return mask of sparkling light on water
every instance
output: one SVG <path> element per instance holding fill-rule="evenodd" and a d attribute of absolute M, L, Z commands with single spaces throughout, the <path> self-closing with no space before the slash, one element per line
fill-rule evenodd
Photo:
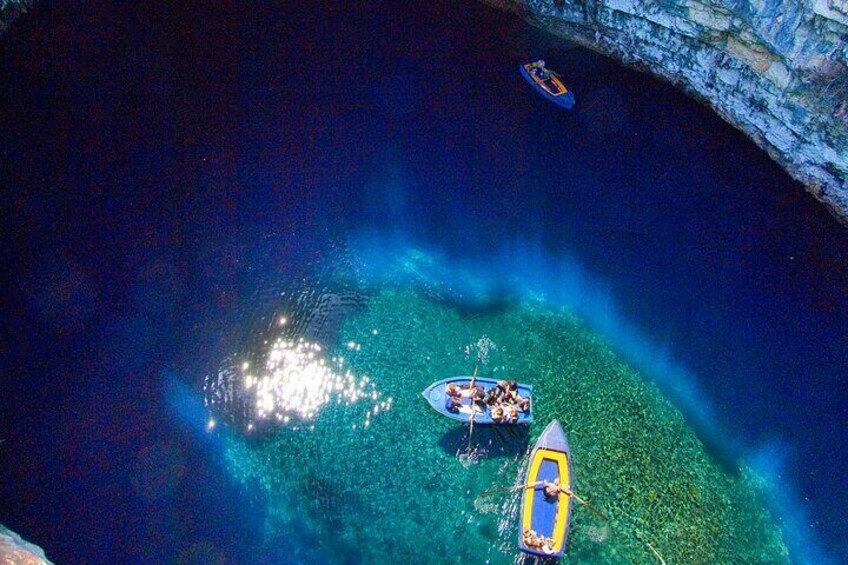
<path fill-rule="evenodd" d="M 321 408 L 329 402 L 338 402 L 351 404 L 362 399 L 368 399 L 376 402 L 380 396 L 366 375 L 358 379 L 351 371 L 344 369 L 344 359 L 333 357 L 331 367 L 321 355 L 322 349 L 320 345 L 300 339 L 295 341 L 280 338 L 272 344 L 267 354 L 265 365 L 259 374 L 248 373 L 244 375 L 243 382 L 245 392 L 254 398 L 255 415 L 257 419 L 273 419 L 286 425 L 294 415 L 301 420 L 314 418 Z M 387 410 L 391 405 L 391 399 L 381 402 L 377 402 L 372 411 Z M 245 370 L 250 366 L 246 363 L 241 366 Z"/>

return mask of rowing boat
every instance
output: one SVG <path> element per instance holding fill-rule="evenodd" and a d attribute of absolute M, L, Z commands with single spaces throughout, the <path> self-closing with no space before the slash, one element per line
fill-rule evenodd
<path fill-rule="evenodd" d="M 562 81 L 559 75 L 550 71 L 546 71 L 539 61 L 536 61 L 520 65 L 519 69 L 522 75 L 540 94 L 552 102 L 566 109 L 571 109 L 575 103 L 575 97 L 573 92 L 568 89 Z"/>
<path fill-rule="evenodd" d="M 571 496 L 562 491 L 554 497 L 545 496 L 544 481 L 553 482 L 558 479 L 561 487 L 571 491 L 573 478 L 568 441 L 559 423 L 555 419 L 545 429 L 537 441 L 531 453 L 521 504 L 519 536 L 519 547 L 523 552 L 544 557 L 561 557 L 565 551 L 571 514 Z M 553 540 L 549 547 L 543 548 L 530 547 L 525 543 L 524 534 L 528 530 L 532 530 L 539 536 Z"/>
<path fill-rule="evenodd" d="M 435 410 L 446 417 L 463 422 L 469 422 L 474 413 L 474 423 L 483 425 L 490 424 L 508 425 L 517 424 L 529 424 L 533 421 L 532 411 L 533 407 L 532 396 L 532 386 L 518 383 L 517 387 L 519 395 L 523 398 L 530 398 L 530 404 L 526 412 L 519 411 L 517 420 L 513 422 L 497 422 L 490 416 L 490 409 L 487 405 L 484 410 L 474 405 L 466 391 L 472 380 L 472 376 L 456 376 L 440 380 L 432 384 L 423 391 L 422 395 Z M 451 411 L 448 407 L 449 398 L 445 390 L 449 383 L 457 384 L 464 391 L 460 399 L 462 404 L 457 411 Z M 498 381 L 493 378 L 474 378 L 475 385 L 481 386 L 486 390 L 496 386 Z"/>

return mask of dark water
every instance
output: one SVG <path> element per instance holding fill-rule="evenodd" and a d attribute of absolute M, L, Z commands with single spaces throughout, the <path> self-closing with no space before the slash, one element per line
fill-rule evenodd
<path fill-rule="evenodd" d="M 667 87 L 591 53 L 557 42 L 507 16 L 475 4 L 305 3 L 282 7 L 240 4 L 118 7 L 96 3 L 39 5 L 2 39 L 0 133 L 4 278 L 0 338 L 0 522 L 40 545 L 58 563 L 125 562 L 287 562 L 302 554 L 297 536 L 265 536 L 274 506 L 231 472 L 225 437 L 192 425 L 207 416 L 202 404 L 204 378 L 249 342 L 277 291 L 321 293 L 326 267 L 341 250 L 376 268 L 361 276 L 380 281 L 380 268 L 423 248 L 432 258 L 419 280 L 434 285 L 476 284 L 476 300 L 462 306 L 473 316 L 504 297 L 544 295 L 548 302 L 569 307 L 669 394 L 717 458 L 730 465 L 741 457 L 776 484 L 775 504 L 797 561 L 848 556 L 848 492 L 843 481 L 848 367 L 848 233 L 750 142 L 702 107 Z M 537 55 L 562 72 L 577 94 L 576 110 L 564 113 L 534 94 L 516 72 L 519 61 Z"/>

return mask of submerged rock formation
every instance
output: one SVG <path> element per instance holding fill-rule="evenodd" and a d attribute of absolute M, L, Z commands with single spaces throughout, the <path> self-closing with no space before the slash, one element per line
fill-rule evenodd
<path fill-rule="evenodd" d="M 743 130 L 848 225 L 848 2 L 844 0 L 482 0 L 488 4 L 516 12 L 532 24 L 664 78 L 710 104 L 726 121 Z"/>
<path fill-rule="evenodd" d="M 0 525 L 0 565 L 53 565 L 47 559 L 42 549 L 24 540 L 17 534 Z"/>

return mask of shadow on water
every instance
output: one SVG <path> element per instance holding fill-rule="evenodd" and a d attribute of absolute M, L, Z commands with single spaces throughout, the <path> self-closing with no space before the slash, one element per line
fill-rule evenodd
<path fill-rule="evenodd" d="M 501 314 L 516 306 L 517 301 L 504 291 L 499 291 L 490 294 L 484 298 L 474 298 L 450 296 L 441 300 L 444 305 L 454 310 L 463 318 L 473 318 L 479 316 L 485 316 Z"/>
<path fill-rule="evenodd" d="M 514 457 L 526 454 L 528 449 L 530 435 L 528 426 L 521 425 L 511 426 L 475 426 L 470 443 L 472 449 L 488 458 L 503 457 Z M 458 426 L 451 429 L 441 437 L 438 443 L 445 452 L 452 456 L 469 449 L 469 428 L 465 426 Z"/>
<path fill-rule="evenodd" d="M 308 506 L 313 519 L 320 521 L 328 531 L 338 531 L 343 529 L 346 518 L 358 512 L 363 506 L 362 495 L 355 490 L 338 484 L 334 481 L 317 477 L 310 473 L 303 487 L 303 493 L 309 500 Z M 340 542 L 338 549 L 344 554 L 356 550 L 349 544 Z M 342 562 L 361 562 L 361 560 L 349 560 L 343 559 Z M 320 546 L 321 541 L 320 536 L 314 542 Z"/>

